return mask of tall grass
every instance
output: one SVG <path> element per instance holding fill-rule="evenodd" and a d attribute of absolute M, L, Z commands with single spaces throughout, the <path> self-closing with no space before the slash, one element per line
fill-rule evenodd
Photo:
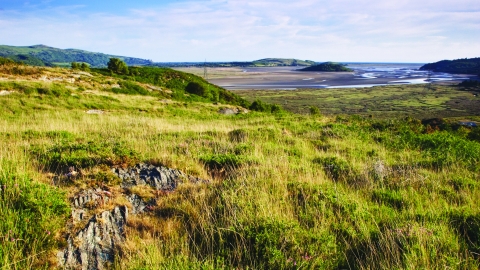
<path fill-rule="evenodd" d="M 420 122 L 412 120 L 377 121 L 358 117 L 327 117 L 253 112 L 246 115 L 225 116 L 217 113 L 219 106 L 202 102 L 163 102 L 158 96 L 118 94 L 108 91 L 89 91 L 50 84 L 37 85 L 27 82 L 12 86 L 16 89 L 46 87 L 51 91 L 45 93 L 20 91 L 0 98 L 0 143 L 2 198 L 0 207 L 1 223 L 1 257 L 4 268 L 17 269 L 53 265 L 53 251 L 61 242 L 58 234 L 68 217 L 67 194 L 87 185 L 105 185 L 113 187 L 119 183 L 104 177 L 112 165 L 125 166 L 141 161 L 163 164 L 212 181 L 208 184 L 184 184 L 172 193 L 157 193 L 149 189 L 142 190 L 145 196 L 156 198 L 158 205 L 148 214 L 129 217 L 127 240 L 114 266 L 119 269 L 233 269 L 430 269 L 445 268 L 478 269 L 478 202 L 480 198 L 478 179 L 478 153 L 480 145 L 473 135 L 476 130 L 449 130 L 429 132 Z M 58 188 L 51 186 L 51 174 L 60 174 L 70 166 L 81 168 L 84 174 L 73 182 Z M 98 115 L 86 114 L 89 108 L 101 109 L 105 113 Z M 67 94 L 53 94 L 56 86 Z"/>

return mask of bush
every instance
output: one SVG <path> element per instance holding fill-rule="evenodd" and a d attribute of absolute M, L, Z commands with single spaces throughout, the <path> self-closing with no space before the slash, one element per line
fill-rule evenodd
<path fill-rule="evenodd" d="M 185 87 L 185 91 L 189 93 L 204 97 L 208 94 L 206 88 L 198 83 L 196 82 L 191 82 Z"/>
<path fill-rule="evenodd" d="M 107 65 L 109 70 L 115 73 L 120 74 L 128 74 L 128 67 L 126 63 L 120 59 L 118 58 L 110 58 L 110 59 Z"/>
<path fill-rule="evenodd" d="M 249 107 L 250 110 L 262 112 L 268 112 L 275 113 L 282 112 L 283 110 L 281 106 L 277 104 L 269 104 L 257 99 L 257 100 L 254 101 Z"/>

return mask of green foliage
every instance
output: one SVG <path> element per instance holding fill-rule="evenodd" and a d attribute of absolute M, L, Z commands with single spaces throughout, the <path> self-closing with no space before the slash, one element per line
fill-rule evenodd
<path fill-rule="evenodd" d="M 186 92 L 200 96 L 205 97 L 207 93 L 207 89 L 205 89 L 205 87 L 199 83 L 195 82 L 189 82 L 185 89 Z"/>
<path fill-rule="evenodd" d="M 134 80 L 138 82 L 152 84 L 172 91 L 170 97 L 176 100 L 187 101 L 199 101 L 218 102 L 248 107 L 249 103 L 244 99 L 233 93 L 215 85 L 211 84 L 198 76 L 174 70 L 169 68 L 147 67 L 131 67 L 129 70 L 130 76 L 122 76 L 122 78 L 129 80 Z M 190 87 L 195 87 L 201 91 L 205 90 L 202 96 L 195 94 L 188 97 L 185 94 L 187 86 L 192 83 Z M 118 76 L 117 74 L 111 74 L 105 70 L 98 69 L 97 72 L 110 76 Z"/>
<path fill-rule="evenodd" d="M 9 65 L 16 64 L 14 63 L 16 62 L 11 59 L 3 57 L 0 57 L 0 65 Z"/>
<path fill-rule="evenodd" d="M 108 69 L 112 72 L 119 74 L 128 74 L 128 68 L 127 64 L 120 59 L 118 58 L 110 58 L 110 59 L 107 65 Z"/>
<path fill-rule="evenodd" d="M 70 214 L 70 210 L 64 193 L 53 187 L 33 181 L 32 179 L 25 175 L 16 173 L 13 168 L 17 165 L 2 159 L 0 162 L 0 221 L 0 260 L 4 269 L 30 269 L 35 268 L 33 262 L 40 257 L 47 257 L 47 252 L 57 247 L 57 243 L 54 237 L 56 233 L 63 229 Z"/>
<path fill-rule="evenodd" d="M 277 104 L 269 104 L 257 99 L 249 106 L 249 109 L 255 111 L 263 112 L 276 113 L 283 112 L 283 110 L 281 106 Z"/>
<path fill-rule="evenodd" d="M 434 63 L 430 63 L 422 66 L 419 70 L 429 70 L 437 72 L 443 72 L 461 74 L 472 74 L 476 75 L 480 74 L 480 57 L 472 58 L 468 59 L 468 58 L 452 60 L 444 60 Z"/>
<path fill-rule="evenodd" d="M 426 159 L 422 165 L 440 168 L 455 164 L 460 164 L 474 168 L 480 163 L 480 143 L 466 139 L 447 131 L 440 131 L 428 134 L 424 134 L 418 133 L 405 126 L 399 130 L 385 133 L 381 137 L 377 139 L 387 146 L 396 149 L 414 149 L 420 151 Z"/>
<path fill-rule="evenodd" d="M 341 64 L 332 62 L 327 62 L 320 64 L 304 68 L 299 71 L 313 71 L 332 72 L 351 72 L 354 70 L 347 68 L 345 64 Z"/>
<path fill-rule="evenodd" d="M 0 45 L 0 56 L 7 57 L 12 57 L 18 55 L 26 55 L 33 59 L 33 58 L 38 59 L 44 63 L 60 63 L 83 62 L 95 67 L 106 67 L 109 60 L 111 57 L 120 58 L 129 65 L 147 65 L 153 63 L 149 60 L 129 57 L 122 57 L 86 51 L 75 49 L 61 49 L 50 47 L 44 45 L 24 46 L 12 46 Z M 32 63 L 23 61 L 27 64 L 31 64 Z"/>
<path fill-rule="evenodd" d="M 320 158 L 316 158 L 312 161 L 315 163 L 323 166 L 323 168 L 329 177 L 331 177 L 335 181 L 342 181 L 347 180 L 354 174 L 354 170 L 346 160 L 336 157 L 322 157 Z"/>
<path fill-rule="evenodd" d="M 474 128 L 468 135 L 468 137 L 471 141 L 472 140 L 476 141 L 480 143 L 480 128 L 476 127 L 478 128 Z"/>
<path fill-rule="evenodd" d="M 471 80 L 465 80 L 458 84 L 458 86 L 469 88 L 473 88 L 480 89 L 480 81 L 476 80 Z"/>
<path fill-rule="evenodd" d="M 32 148 L 32 155 L 37 159 L 39 163 L 45 170 L 55 172 L 64 172 L 71 166 L 82 169 L 89 168 L 100 165 L 129 164 L 138 161 L 137 153 L 129 149 L 124 143 L 111 140 L 91 141 L 72 140 L 69 138 L 56 143 L 48 148 L 37 146 Z"/>
<path fill-rule="evenodd" d="M 252 62 L 248 65 L 257 66 L 264 66 L 268 67 L 275 66 L 308 66 L 313 65 L 316 63 L 314 61 L 308 60 L 291 59 L 273 58 L 266 58 L 264 59 L 256 60 Z"/>
<path fill-rule="evenodd" d="M 47 66 L 51 64 L 47 63 L 46 63 L 40 59 L 30 55 L 20 54 L 16 55 L 12 55 L 8 56 L 9 58 L 18 63 L 21 63 L 26 65 L 35 66 Z"/>
<path fill-rule="evenodd" d="M 137 84 L 133 82 L 129 81 L 121 81 L 119 82 L 120 88 L 111 88 L 111 91 L 118 94 L 139 95 L 147 96 L 148 95 L 153 95 L 156 93 L 152 92 L 151 92 Z"/>
<path fill-rule="evenodd" d="M 316 116 L 320 115 L 320 109 L 316 106 L 310 106 L 309 110 L 311 115 L 315 115 Z"/>
<path fill-rule="evenodd" d="M 71 68 L 74 69 L 82 70 L 83 71 L 88 71 L 86 72 L 90 71 L 90 68 L 88 64 L 87 63 L 83 63 L 73 62 L 71 64 Z"/>
<path fill-rule="evenodd" d="M 208 155 L 204 155 L 200 157 L 200 161 L 205 164 L 205 165 L 209 170 L 224 171 L 230 171 L 238 168 L 242 166 L 247 164 L 252 163 L 252 160 L 244 156 L 232 154 L 212 154 Z"/>

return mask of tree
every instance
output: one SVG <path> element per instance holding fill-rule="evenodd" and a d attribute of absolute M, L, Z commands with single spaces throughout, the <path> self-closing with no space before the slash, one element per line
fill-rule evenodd
<path fill-rule="evenodd" d="M 110 59 L 107 65 L 109 70 L 115 73 L 122 74 L 128 74 L 128 67 L 126 63 L 120 59 L 118 58 L 110 58 Z"/>
<path fill-rule="evenodd" d="M 80 63 L 74 62 L 71 63 L 71 68 L 74 69 L 80 69 Z"/>
<path fill-rule="evenodd" d="M 80 66 L 80 69 L 84 71 L 90 71 L 90 68 L 88 64 L 84 63 L 83 62 Z"/>

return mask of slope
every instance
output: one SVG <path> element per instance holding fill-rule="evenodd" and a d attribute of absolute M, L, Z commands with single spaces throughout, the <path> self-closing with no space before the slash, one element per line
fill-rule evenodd
<path fill-rule="evenodd" d="M 19 55 L 28 55 L 39 59 L 46 63 L 49 63 L 59 65 L 68 65 L 72 62 L 84 62 L 89 64 L 93 67 L 104 67 L 108 64 L 109 59 L 113 57 L 122 59 L 124 61 L 129 65 L 146 65 L 151 64 L 151 61 L 143 59 L 130 57 L 109 55 L 108 54 L 98 53 L 75 49 L 59 49 L 43 45 L 25 46 L 14 46 L 0 45 L 0 56 L 7 57 Z"/>

